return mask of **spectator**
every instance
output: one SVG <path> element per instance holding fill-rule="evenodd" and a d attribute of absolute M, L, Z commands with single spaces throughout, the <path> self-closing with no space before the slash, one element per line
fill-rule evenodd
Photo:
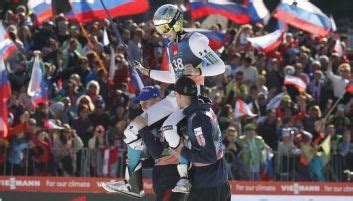
<path fill-rule="evenodd" d="M 301 151 L 294 144 L 293 140 L 295 132 L 294 129 L 290 128 L 283 128 L 281 132 L 281 141 L 279 141 L 278 146 L 276 161 L 277 174 L 279 174 L 281 179 L 283 175 L 288 180 L 294 179 L 295 175 L 295 165 L 297 162 L 297 158 L 301 155 Z"/>
<path fill-rule="evenodd" d="M 57 174 L 61 176 L 73 176 L 76 171 L 76 163 L 77 159 L 76 154 L 83 146 L 82 140 L 80 138 L 76 133 L 76 131 L 72 130 L 69 125 L 65 124 L 64 129 L 60 131 L 59 136 L 53 138 L 53 146 L 52 150 L 54 158 L 55 163 L 57 164 L 56 169 Z"/>
<path fill-rule="evenodd" d="M 88 147 L 88 141 L 92 136 L 92 135 L 94 128 L 93 124 L 89 118 L 88 117 L 91 112 L 87 104 L 83 104 L 78 110 L 78 117 L 76 117 L 73 121 L 72 126 L 73 124 L 73 129 L 75 129 L 78 135 L 81 139 L 84 145 L 84 147 Z"/>
<path fill-rule="evenodd" d="M 352 155 L 353 153 L 353 143 L 351 141 L 351 132 L 348 130 L 346 130 L 343 135 L 343 141 L 338 145 L 338 149 L 340 153 L 344 156 L 348 155 Z"/>
<path fill-rule="evenodd" d="M 261 136 L 265 143 L 270 146 L 272 150 L 277 150 L 277 147 L 279 138 L 277 134 L 277 130 L 279 127 L 279 123 L 281 123 L 277 120 L 275 111 L 273 110 L 269 110 L 263 122 L 259 123 L 258 127 L 257 128 L 259 136 Z"/>
<path fill-rule="evenodd" d="M 345 87 L 348 83 L 348 81 L 350 78 L 351 67 L 350 66 L 348 63 L 344 63 L 339 66 L 338 71 L 339 75 L 335 75 L 332 71 L 332 64 L 329 64 L 328 68 L 326 72 L 327 77 L 329 78 L 332 83 L 333 87 L 334 96 L 336 99 L 342 96 L 342 95 L 345 91 Z"/>
<path fill-rule="evenodd" d="M 256 79 L 257 81 L 258 72 L 256 68 L 257 67 L 251 66 L 253 60 L 252 59 L 250 56 L 245 56 L 243 60 L 242 66 L 239 66 L 235 71 L 235 72 L 242 71 L 243 73 L 243 82 L 249 87 L 254 84 L 255 84 Z"/>
<path fill-rule="evenodd" d="M 31 140 L 34 142 L 34 147 L 32 148 L 33 152 L 34 165 L 35 169 L 35 175 L 44 176 L 48 176 L 50 172 L 50 171 L 53 167 L 51 155 L 52 142 L 47 131 L 43 130 L 40 130 L 36 132 L 36 136 Z"/>
<path fill-rule="evenodd" d="M 7 170 L 7 174 L 12 175 L 24 175 L 26 166 L 25 166 L 28 161 L 28 149 L 26 148 L 31 148 L 34 146 L 33 142 L 29 141 L 25 134 L 24 130 L 20 129 L 15 135 L 10 138 L 9 143 L 10 141 L 8 157 L 7 159 L 10 164 L 9 165 Z"/>
<path fill-rule="evenodd" d="M 327 123 L 329 124 L 333 124 L 335 128 L 337 133 L 342 134 L 344 133 L 345 128 L 351 124 L 351 122 L 349 118 L 345 116 L 345 110 L 344 105 L 338 105 L 337 107 L 337 111 L 333 114 L 328 117 Z"/>
<path fill-rule="evenodd" d="M 103 99 L 99 96 L 98 97 L 95 102 L 95 108 L 93 112 L 89 115 L 89 118 L 93 124 L 94 127 L 98 127 L 96 126 L 101 125 L 106 129 L 110 128 L 109 127 L 110 121 L 110 116 L 108 112 L 105 112 L 105 103 Z"/>
<path fill-rule="evenodd" d="M 327 101 L 326 101 L 328 97 L 327 92 L 327 88 L 325 85 L 324 80 L 324 76 L 321 70 L 316 70 L 314 73 L 313 80 L 308 84 L 307 89 L 308 93 L 312 95 L 313 99 L 317 105 L 319 105 L 321 110 L 323 110 L 325 108 Z"/>
<path fill-rule="evenodd" d="M 226 104 L 222 109 L 218 119 L 219 119 L 219 125 L 222 132 L 223 132 L 231 125 L 233 118 L 233 110 L 231 106 L 232 105 Z"/>
<path fill-rule="evenodd" d="M 142 46 L 142 40 L 144 33 L 145 32 L 141 29 L 136 29 L 133 33 L 133 38 L 129 41 L 128 46 L 129 51 L 132 57 L 132 59 L 141 63 L 143 62 L 143 58 Z"/>
<path fill-rule="evenodd" d="M 95 129 L 93 136 L 89 141 L 87 146 L 91 149 L 94 149 L 96 153 L 95 157 L 95 161 L 91 161 L 93 162 L 93 166 L 96 171 L 96 175 L 101 177 L 103 176 L 116 177 L 118 161 L 118 150 L 115 141 L 115 137 L 112 132 L 109 133 L 105 131 L 104 127 L 102 125 L 98 125 Z M 108 160 L 106 161 L 105 159 L 107 156 Z"/>
<path fill-rule="evenodd" d="M 255 181 L 260 180 L 260 166 L 262 162 L 262 151 L 265 149 L 270 149 L 267 144 L 266 144 L 262 138 L 262 137 L 257 135 L 255 129 L 256 129 L 255 125 L 251 124 L 246 124 L 244 127 L 244 135 L 240 136 L 238 142 L 241 148 L 242 152 L 240 153 L 240 157 L 241 161 L 245 164 L 246 168 L 249 172 L 249 178 L 246 179 L 249 180 Z"/>

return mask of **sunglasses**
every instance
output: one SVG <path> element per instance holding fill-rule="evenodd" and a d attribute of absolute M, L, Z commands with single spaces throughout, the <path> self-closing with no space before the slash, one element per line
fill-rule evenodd
<path fill-rule="evenodd" d="M 167 24 L 161 24 L 163 25 L 159 25 L 155 26 L 155 27 L 158 33 L 159 32 L 161 34 L 166 34 L 170 32 L 172 28 L 173 27 L 171 27 Z"/>

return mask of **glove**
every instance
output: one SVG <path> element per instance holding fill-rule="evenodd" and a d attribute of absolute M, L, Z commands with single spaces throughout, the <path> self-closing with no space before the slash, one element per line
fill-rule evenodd
<path fill-rule="evenodd" d="M 136 126 L 135 127 L 134 122 L 131 122 L 127 127 L 124 132 L 124 137 L 125 135 L 124 141 L 127 145 L 134 149 L 138 150 L 142 150 L 144 149 L 144 145 L 142 139 L 138 134 L 138 130 Z"/>
<path fill-rule="evenodd" d="M 141 70 L 140 71 L 141 73 L 146 76 L 149 76 L 149 72 L 150 70 L 144 67 L 143 67 L 141 63 L 135 60 L 135 61 L 132 62 L 133 65 L 135 69 Z"/>

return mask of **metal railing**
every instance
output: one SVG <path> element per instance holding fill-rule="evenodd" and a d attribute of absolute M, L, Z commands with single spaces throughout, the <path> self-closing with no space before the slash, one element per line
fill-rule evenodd
<path fill-rule="evenodd" d="M 353 171 L 353 154 L 349 154 L 344 156 L 338 153 L 334 153 L 329 156 L 329 161 L 325 164 L 321 163 L 320 158 L 316 158 L 320 165 L 316 166 L 309 163 L 306 165 L 301 162 L 301 155 L 280 155 L 275 152 L 270 162 L 270 172 L 264 172 L 263 163 L 259 164 L 258 172 L 250 171 L 254 169 L 255 162 L 251 157 L 244 161 L 243 156 L 244 154 L 248 154 L 248 152 L 243 150 L 236 155 L 230 151 L 226 151 L 224 156 L 228 170 L 228 175 L 230 180 L 247 180 L 251 181 L 258 180 L 258 176 L 260 175 L 260 179 L 278 181 L 321 181 L 340 182 L 344 182 L 348 180 L 347 176 L 343 171 L 348 170 Z M 323 179 L 319 180 L 315 175 L 315 171 L 321 173 Z"/>
<path fill-rule="evenodd" d="M 103 157 L 104 149 L 94 149 L 84 148 L 75 153 L 70 153 L 64 156 L 58 156 L 54 154 L 54 150 L 52 149 L 48 156 L 50 157 L 45 160 L 40 160 L 40 157 L 29 148 L 24 149 L 16 153 L 9 148 L 5 149 L 4 148 L 0 149 L 0 175 L 15 176 L 66 176 L 89 177 L 123 177 L 126 164 L 125 162 L 126 149 L 123 145 L 122 148 L 118 148 L 118 149 L 114 164 L 109 163 L 109 159 L 105 159 L 105 163 Z M 104 162 L 107 166 L 107 174 L 102 173 Z M 115 167 L 111 173 L 110 169 L 112 165 Z M 15 160 L 16 158 L 20 160 Z"/>
<path fill-rule="evenodd" d="M 118 153 L 115 158 L 116 162 L 107 166 L 114 165 L 113 169 L 108 170 L 108 173 L 104 174 L 102 170 L 104 165 L 103 149 L 92 149 L 84 148 L 71 155 L 56 157 L 52 149 L 50 155 L 50 159 L 42 163 L 38 154 L 33 153 L 32 149 L 27 148 L 16 154 L 11 149 L 0 149 L 0 175 L 37 176 L 66 176 L 89 177 L 124 177 L 126 154 L 126 147 L 123 145 L 118 148 Z M 275 152 L 270 164 L 272 167 L 270 172 L 266 172 L 270 175 L 270 180 L 279 181 L 311 181 L 316 180 L 312 175 L 310 167 L 301 163 L 299 155 L 280 155 Z M 250 171 L 254 169 L 255 161 L 250 158 L 245 162 L 242 155 L 249 154 L 245 151 L 241 151 L 236 155 L 232 152 L 225 150 L 224 157 L 228 171 L 229 180 L 258 180 L 258 175 L 263 180 L 262 163 L 258 172 Z M 340 182 L 348 180 L 344 172 L 346 170 L 353 170 L 353 154 L 349 154 L 344 156 L 338 153 L 330 154 L 328 162 L 321 167 L 320 171 L 323 175 L 324 181 Z M 10 157 L 18 157 L 21 159 L 17 161 Z M 104 162 L 107 165 L 107 161 Z"/>

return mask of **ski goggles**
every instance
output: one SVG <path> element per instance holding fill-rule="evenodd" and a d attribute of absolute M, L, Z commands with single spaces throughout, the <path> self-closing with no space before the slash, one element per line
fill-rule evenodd
<path fill-rule="evenodd" d="M 169 24 L 162 24 L 160 25 L 156 25 L 155 27 L 158 33 L 159 32 L 161 34 L 165 34 L 169 33 L 172 28 L 172 27 L 169 26 Z"/>

